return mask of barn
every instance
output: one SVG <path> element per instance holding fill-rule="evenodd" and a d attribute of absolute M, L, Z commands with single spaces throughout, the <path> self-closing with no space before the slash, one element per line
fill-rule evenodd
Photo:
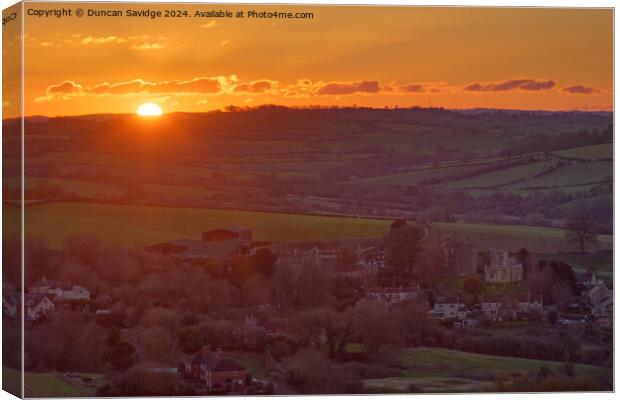
<path fill-rule="evenodd" d="M 243 226 L 229 226 L 231 227 L 224 228 L 203 232 L 202 237 L 203 242 L 213 242 L 233 240 L 239 240 L 243 242 L 252 242 L 252 232 L 251 228 Z"/>

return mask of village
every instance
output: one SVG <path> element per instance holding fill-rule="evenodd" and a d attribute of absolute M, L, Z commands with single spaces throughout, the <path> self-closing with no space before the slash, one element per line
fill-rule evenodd
<path fill-rule="evenodd" d="M 349 241 L 284 242 L 254 241 L 251 227 L 233 226 L 203 232 L 201 238 L 183 238 L 146 246 L 143 251 L 174 266 L 207 266 L 212 276 L 235 278 L 232 268 L 251 259 L 258 265 L 271 270 L 308 268 L 326 273 L 340 285 L 347 285 L 347 294 L 342 302 L 332 308 L 338 309 L 377 306 L 386 310 L 411 303 L 426 322 L 457 332 L 520 323 L 581 331 L 612 327 L 613 292 L 595 272 L 573 273 L 572 269 L 535 259 L 524 249 L 514 253 L 502 248 L 481 248 L 471 238 L 455 239 L 434 235 L 430 224 L 395 220 L 384 239 Z M 203 337 L 198 351 L 179 365 L 158 366 L 152 370 L 176 375 L 196 393 L 273 393 L 273 383 L 266 378 L 258 379 L 223 348 L 215 346 L 223 341 Z M 56 314 L 64 310 L 92 315 L 97 321 L 104 321 L 116 312 L 111 306 L 103 306 L 95 297 L 101 298 L 105 293 L 95 294 L 79 283 L 42 277 L 27 287 L 24 296 L 24 318 L 27 326 L 36 327 L 54 319 Z M 306 341 L 294 327 L 297 308 L 290 295 L 280 295 L 277 289 L 272 296 L 263 296 L 249 307 L 242 308 L 245 329 L 262 332 L 266 341 L 289 343 L 299 346 Z M 3 292 L 3 318 L 9 320 L 19 318 L 21 295 L 6 282 Z M 323 329 L 307 345 L 317 348 L 332 346 L 330 334 Z M 407 265 L 408 247 L 417 247 L 416 265 L 424 265 L 418 275 Z M 174 303 L 175 299 L 167 299 L 165 308 Z M 241 334 L 236 330 L 229 335 Z"/>

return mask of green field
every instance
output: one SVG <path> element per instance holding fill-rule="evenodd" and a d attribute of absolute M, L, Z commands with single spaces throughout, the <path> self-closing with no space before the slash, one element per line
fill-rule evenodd
<path fill-rule="evenodd" d="M 462 166 L 435 168 L 429 168 L 411 172 L 387 175 L 376 177 L 361 179 L 353 181 L 358 184 L 376 186 L 397 185 L 412 185 L 417 184 L 429 179 L 446 178 L 457 176 L 474 172 L 482 168 L 480 165 L 462 165 Z"/>
<path fill-rule="evenodd" d="M 25 397 L 84 397 L 94 395 L 94 388 L 75 385 L 54 373 L 40 373 L 26 372 L 24 381 Z M 16 393 L 20 392 L 20 375 L 19 371 L 7 367 L 3 367 L 3 387 L 9 388 Z"/>
<path fill-rule="evenodd" d="M 552 172 L 524 182 L 509 186 L 514 189 L 533 188 L 561 187 L 591 183 L 603 181 L 612 177 L 613 173 L 613 161 L 595 161 L 593 162 L 579 162 L 568 164 L 558 168 Z"/>
<path fill-rule="evenodd" d="M 366 238 L 381 237 L 388 229 L 391 221 L 387 220 L 315 216 L 239 211 L 187 208 L 132 206 L 79 203 L 53 203 L 33 206 L 26 208 L 26 236 L 38 236 L 46 238 L 53 245 L 59 245 L 66 236 L 78 233 L 94 233 L 110 243 L 129 245 L 136 243 L 147 244 L 181 238 L 199 238 L 203 231 L 210 229 L 232 225 L 244 225 L 252 227 L 255 240 L 316 240 L 342 238 Z M 5 212 L 10 216 L 17 217 L 15 210 L 5 207 Z"/>
<path fill-rule="evenodd" d="M 564 150 L 556 151 L 552 153 L 559 156 L 572 158 L 579 159 L 588 160 L 611 159 L 613 156 L 613 143 L 604 143 L 600 144 L 572 148 Z"/>
<path fill-rule="evenodd" d="M 66 191 L 81 195 L 82 196 L 97 198 L 104 198 L 110 196 L 117 196 L 122 194 L 126 191 L 123 187 L 100 183 L 93 182 L 82 180 L 78 180 L 55 178 L 45 178 L 26 176 L 24 181 L 25 189 L 32 189 L 32 188 L 42 184 L 57 185 Z M 11 187 L 19 188 L 19 178 L 12 178 L 6 182 Z"/>
<path fill-rule="evenodd" d="M 478 248 L 488 248 L 492 247 L 501 248 L 505 248 L 511 251 L 518 251 L 522 246 L 533 252 L 555 252 L 575 250 L 567 246 L 565 235 L 566 231 L 561 229 L 520 225 L 465 224 L 461 223 L 457 224 L 451 223 L 434 223 L 432 227 L 436 227 L 439 232 L 454 238 L 464 238 L 468 236 L 472 237 L 478 244 Z M 600 249 L 610 249 L 613 245 L 613 236 L 609 235 L 599 235 L 599 243 L 598 245 Z"/>
<path fill-rule="evenodd" d="M 210 209 L 136 206 L 77 203 L 48 203 L 26 207 L 26 236 L 45 237 L 52 246 L 59 246 L 65 237 L 79 233 L 94 233 L 105 241 L 123 245 L 148 244 L 181 238 L 199 238 L 203 231 L 231 225 L 245 225 L 253 228 L 255 240 L 291 241 L 298 240 L 322 240 L 356 238 L 380 238 L 388 231 L 391 220 L 363 218 L 320 216 Z M 565 238 L 565 231 L 560 229 L 514 225 L 468 224 L 437 223 L 432 226 L 441 234 L 453 237 L 472 236 L 480 248 L 505 247 L 513 252 L 524 246 L 532 252 L 550 252 L 569 251 Z M 4 205 L 4 210 L 7 223 L 18 223 L 16 208 Z M 599 235 L 599 246 L 602 250 L 612 247 L 612 235 Z"/>
<path fill-rule="evenodd" d="M 510 357 L 491 356 L 438 348 L 417 348 L 398 351 L 401 361 L 406 369 L 403 377 L 396 377 L 366 380 L 365 384 L 369 387 L 387 388 L 406 391 L 409 385 L 414 385 L 422 389 L 426 392 L 463 392 L 493 390 L 495 386 L 495 381 L 503 381 L 534 374 L 542 367 L 547 367 L 552 371 L 562 370 L 563 363 Z M 576 375 L 598 378 L 612 373 L 609 369 L 587 365 L 578 364 L 574 366 Z"/>
<path fill-rule="evenodd" d="M 528 179 L 534 177 L 556 163 L 558 161 L 540 161 L 531 163 L 482 174 L 467 178 L 454 181 L 442 186 L 447 188 L 456 189 L 493 187 L 500 186 Z"/>

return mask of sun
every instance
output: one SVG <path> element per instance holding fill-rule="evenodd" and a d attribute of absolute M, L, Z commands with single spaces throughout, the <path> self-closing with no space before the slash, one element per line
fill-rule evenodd
<path fill-rule="evenodd" d="M 164 113 L 163 112 L 160 106 L 154 103 L 148 102 L 139 106 L 136 112 L 138 116 L 145 117 L 155 117 L 160 116 Z"/>

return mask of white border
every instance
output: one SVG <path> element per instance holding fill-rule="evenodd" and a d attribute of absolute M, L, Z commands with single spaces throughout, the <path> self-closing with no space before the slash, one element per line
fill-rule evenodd
<path fill-rule="evenodd" d="M 277 1 L 279 0 L 265 1 L 248 0 L 242 1 L 203 1 L 197 2 L 173 0 L 132 0 L 131 3 L 193 3 L 216 4 L 302 4 L 325 5 L 383 5 L 426 6 L 467 6 L 490 7 L 558 7 L 611 8 L 615 7 L 616 2 L 608 0 L 521 0 L 476 0 L 472 1 L 460 0 L 425 0 L 421 1 L 401 0 L 376 1 L 360 0 L 341 0 L 337 1 L 321 0 L 313 0 L 309 1 L 297 0 Z M 605 393 L 546 393 L 544 394 L 467 394 L 457 395 L 461 398 L 474 400 L 479 396 L 493 399 L 520 400 L 540 396 L 553 399 L 574 400 L 581 400 L 585 397 L 592 399 L 613 398 L 615 394 Z M 614 30 L 614 104 L 615 106 L 618 93 L 615 77 L 617 68 L 615 52 L 618 36 L 618 32 Z M 415 395 L 377 395 L 373 398 L 388 399 L 410 399 Z M 447 399 L 456 395 L 434 395 L 422 394 L 414 397 L 419 398 Z M 620 169 L 614 158 L 614 186 L 617 186 Z M 18 2 L 14 0 L 0 0 L 2 10 Z M 614 307 L 614 332 L 617 332 L 618 320 L 618 307 Z M 614 195 L 614 228 L 618 220 L 615 211 L 620 202 Z M 15 399 L 12 395 L 5 392 L 0 392 L 0 400 Z M 614 380 L 616 384 L 620 375 L 619 368 L 615 365 Z M 616 154 L 619 146 L 618 142 L 614 139 L 614 154 Z M 614 274 L 614 286 L 619 288 L 617 274 Z M 303 396 L 309 399 L 320 399 L 326 396 Z M 228 399 L 247 399 L 247 397 L 241 397 L 227 396 Z M 616 360 L 617 348 L 614 341 L 614 360 Z M 173 397 L 153 397 L 157 399 L 177 399 Z M 274 397 L 252 397 L 254 398 L 268 400 Z M 614 111 L 614 126 L 619 122 Z M 614 236 L 614 256 L 616 247 L 616 240 Z M 28 2 L 45 2 L 37 0 L 28 0 Z M 22 94 L 24 82 L 22 68 Z M 68 3 L 68 1 L 54 1 L 47 1 Z M 24 105 L 22 100 L 22 113 L 24 110 Z M 23 187 L 22 189 L 22 207 L 23 205 Z M 349 396 L 360 398 L 367 396 Z M 3 86 L 0 81 L 0 92 Z M 22 228 L 23 226 L 23 211 L 22 213 Z M 122 1 L 110 1 L 122 3 Z M 0 190 L 0 202 L 2 195 Z M 2 228 L 0 224 L 0 236 Z M 614 270 L 616 264 L 614 259 Z"/>

